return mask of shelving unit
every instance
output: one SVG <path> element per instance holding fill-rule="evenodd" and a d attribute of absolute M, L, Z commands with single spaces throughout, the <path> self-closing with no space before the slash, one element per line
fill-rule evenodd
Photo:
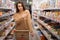
<path fill-rule="evenodd" d="M 0 6 L 0 11 L 6 11 L 4 12 L 11 11 L 12 11 L 12 9 L 1 7 Z"/>
<path fill-rule="evenodd" d="M 44 9 L 39 11 L 41 11 L 47 13 L 45 12 L 59 12 L 60 10 L 60 8 L 48 8 Z M 39 15 L 41 16 L 54 21 L 60 23 L 60 20 L 59 20 L 55 18 L 54 20 L 52 16 L 52 18 L 45 15 Z M 53 13 L 51 13 L 51 14 L 52 14 Z"/>
<path fill-rule="evenodd" d="M 43 27 L 42 28 L 40 27 L 38 29 L 40 29 L 43 34 L 47 38 L 47 40 L 60 40 L 60 34 L 59 34 L 60 32 L 58 31 L 58 29 L 57 29 L 58 27 L 55 27 L 56 26 L 60 25 L 60 6 L 59 3 L 60 3 L 60 1 L 59 0 L 38 0 L 38 1 L 37 0 L 33 0 L 33 7 L 32 7 L 32 11 L 33 11 L 32 16 L 33 16 L 33 18 L 35 18 L 36 20 L 33 19 L 35 22 L 38 22 L 39 25 L 42 25 Z M 34 11 L 36 11 L 35 13 L 37 14 L 35 16 L 37 15 L 38 18 L 35 18 L 33 15 L 34 15 Z M 51 38 L 49 38 L 49 35 L 48 32 L 51 34 L 51 36 L 53 36 L 52 39 Z M 53 23 L 51 24 L 51 22 L 53 22 L 56 23 L 57 25 L 55 25 Z M 51 20 L 51 22 L 50 21 L 48 22 L 48 20 Z M 54 36 L 56 39 L 53 38 Z M 40 17 L 43 19 L 40 19 Z M 46 29 L 46 30 L 43 30 L 43 29 Z M 59 28 L 60 31 L 60 28 Z M 42 29 L 42 28 L 44 28 Z M 57 28 L 55 29 L 55 28 Z M 48 30 L 46 31 L 46 30 Z M 47 23 L 46 23 L 47 22 Z M 49 22 L 50 22 L 50 23 Z M 54 28 L 55 27 L 55 28 Z M 59 32 L 59 33 L 58 33 Z"/>
<path fill-rule="evenodd" d="M 48 40 L 52 40 L 49 36 L 49 34 L 43 29 L 42 28 L 40 24 L 39 28 L 44 35 L 47 39 Z"/>
<path fill-rule="evenodd" d="M 60 23 L 60 20 L 51 18 L 46 16 L 40 15 L 40 16 L 51 20 L 56 22 Z"/>
<path fill-rule="evenodd" d="M 13 26 L 8 28 L 5 33 L 5 36 L 1 37 L 0 36 L 0 40 L 4 40 L 8 35 L 15 27 L 15 22 Z"/>
<path fill-rule="evenodd" d="M 13 13 L 7 14 L 9 13 L 5 14 L 4 14 L 1 16 L 0 17 L 1 18 L 13 15 Z"/>
<path fill-rule="evenodd" d="M 52 30 L 51 26 L 50 26 L 42 21 L 38 19 L 37 21 L 41 24 L 51 33 L 59 40 L 60 40 L 60 36 L 54 33 Z"/>
<path fill-rule="evenodd" d="M 49 33 L 45 30 L 44 29 L 41 25 L 40 21 L 37 21 L 36 19 L 36 21 L 38 24 L 39 25 L 37 29 L 40 29 L 42 33 L 47 39 L 48 40 L 54 40 L 50 37 L 48 36 L 51 36 L 51 34 L 47 34 Z M 36 32 L 38 36 L 39 39 L 39 36 L 37 32 Z"/>
<path fill-rule="evenodd" d="M 16 39 L 15 34 L 9 34 L 7 38 L 4 39 L 7 40 L 16 40 L 15 37 Z"/>
<path fill-rule="evenodd" d="M 0 40 L 4 40 L 13 29 L 15 28 L 15 23 L 13 23 L 14 25 L 11 27 L 7 27 L 7 28 L 4 34 L 6 35 L 1 37 L 0 36 Z M 0 19 L 4 17 L 6 17 L 6 18 L 11 16 L 12 15 L 14 14 L 10 13 L 12 14 L 7 14 L 5 13 L 4 15 L 0 16 Z M 15 19 L 11 18 L 10 19 L 10 20 L 3 25 L 7 26 Z M 11 11 L 11 9 L 8 9 L 0 8 L 1 11 L 2 9 L 2 12 Z M 3 30 L 4 30 L 4 29 L 3 28 Z"/>
<path fill-rule="evenodd" d="M 5 25 L 9 25 L 14 19 L 12 18 L 8 23 L 7 21 Z"/>
<path fill-rule="evenodd" d="M 43 11 L 47 11 L 45 12 L 56 11 L 60 11 L 60 8 L 48 8 L 40 10 Z"/>
<path fill-rule="evenodd" d="M 0 40 L 5 40 L 5 38 L 7 38 L 8 36 L 13 30 L 15 28 L 15 22 L 14 22 L 14 19 L 12 18 L 12 15 L 14 15 L 14 8 L 13 8 L 13 4 L 11 4 L 12 3 L 10 0 L 5 0 L 5 1 L 4 0 L 1 0 L 1 2 L 4 1 L 3 3 L 0 4 L 5 4 L 2 6 L 2 5 L 0 5 Z M 8 2 L 7 1 L 8 1 Z M 11 2 L 11 3 L 10 2 Z M 12 6 L 12 7 L 11 7 Z"/>

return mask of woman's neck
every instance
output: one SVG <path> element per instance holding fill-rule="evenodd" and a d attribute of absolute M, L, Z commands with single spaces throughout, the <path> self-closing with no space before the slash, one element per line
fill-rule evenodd
<path fill-rule="evenodd" d="M 25 11 L 19 11 L 20 14 L 24 12 Z"/>

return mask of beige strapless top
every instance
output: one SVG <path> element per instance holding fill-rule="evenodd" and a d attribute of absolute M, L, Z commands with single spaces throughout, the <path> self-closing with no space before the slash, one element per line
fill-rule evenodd
<path fill-rule="evenodd" d="M 14 18 L 16 22 L 16 30 L 29 30 L 28 23 L 28 15 L 26 14 L 21 14 L 21 15 L 17 13 L 14 15 Z M 25 15 L 25 16 L 24 17 L 24 15 Z"/>
<path fill-rule="evenodd" d="M 27 10 L 25 10 L 25 12 L 23 14 L 17 13 L 12 17 L 15 19 L 16 23 L 16 30 L 29 30 L 31 32 L 33 30 L 32 26 L 32 22 L 30 14 L 31 13 Z"/>

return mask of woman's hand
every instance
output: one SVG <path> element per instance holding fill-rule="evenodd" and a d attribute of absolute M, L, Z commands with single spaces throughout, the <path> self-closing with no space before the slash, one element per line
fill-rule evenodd
<path fill-rule="evenodd" d="M 33 37 L 34 36 L 34 32 L 32 31 L 30 31 L 30 35 Z"/>
<path fill-rule="evenodd" d="M 24 20 L 27 20 L 27 16 L 28 18 L 27 14 L 23 14 L 22 17 Z"/>

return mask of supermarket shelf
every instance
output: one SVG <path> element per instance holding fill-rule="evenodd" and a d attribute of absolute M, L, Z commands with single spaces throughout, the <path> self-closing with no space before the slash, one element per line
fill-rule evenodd
<path fill-rule="evenodd" d="M 38 19 L 35 17 L 33 17 L 33 19 Z"/>
<path fill-rule="evenodd" d="M 4 37 L 0 37 L 0 40 L 4 40 L 8 35 L 15 27 L 15 22 L 14 24 L 11 28 L 10 26 L 5 33 L 6 33 Z"/>
<path fill-rule="evenodd" d="M 35 9 L 32 11 L 40 11 L 40 9 Z"/>
<path fill-rule="evenodd" d="M 7 21 L 5 22 L 7 23 L 1 24 L 5 26 L 1 26 L 4 28 L 2 30 L 10 24 L 14 19 L 12 18 L 11 17 L 9 21 Z M 1 28 L 0 30 L 1 32 Z"/>
<path fill-rule="evenodd" d="M 42 26 L 39 26 L 39 28 L 44 35 L 47 39 L 48 40 L 52 40 L 49 36 L 49 35 L 45 30 L 40 27 Z"/>
<path fill-rule="evenodd" d="M 38 19 L 37 22 L 41 24 L 47 29 L 48 29 L 48 31 L 52 34 L 59 40 L 60 40 L 60 36 L 56 34 L 53 32 L 52 33 L 52 29 L 51 26 L 50 26 L 42 21 Z"/>
<path fill-rule="evenodd" d="M 5 11 L 3 12 L 12 11 L 12 9 L 1 7 L 0 6 L 0 11 Z"/>
<path fill-rule="evenodd" d="M 43 17 L 54 21 L 60 23 L 60 20 L 55 19 L 45 16 L 41 16 Z"/>
<path fill-rule="evenodd" d="M 47 8 L 45 9 L 41 10 L 43 11 L 47 11 L 45 12 L 54 11 L 60 11 L 60 8 Z"/>
<path fill-rule="evenodd" d="M 5 25 L 8 26 L 10 22 L 11 23 L 14 19 L 12 18 L 8 23 L 7 21 Z"/>
<path fill-rule="evenodd" d="M 13 13 L 9 14 L 4 14 L 1 16 L 0 17 L 0 18 L 4 17 L 13 15 Z"/>

